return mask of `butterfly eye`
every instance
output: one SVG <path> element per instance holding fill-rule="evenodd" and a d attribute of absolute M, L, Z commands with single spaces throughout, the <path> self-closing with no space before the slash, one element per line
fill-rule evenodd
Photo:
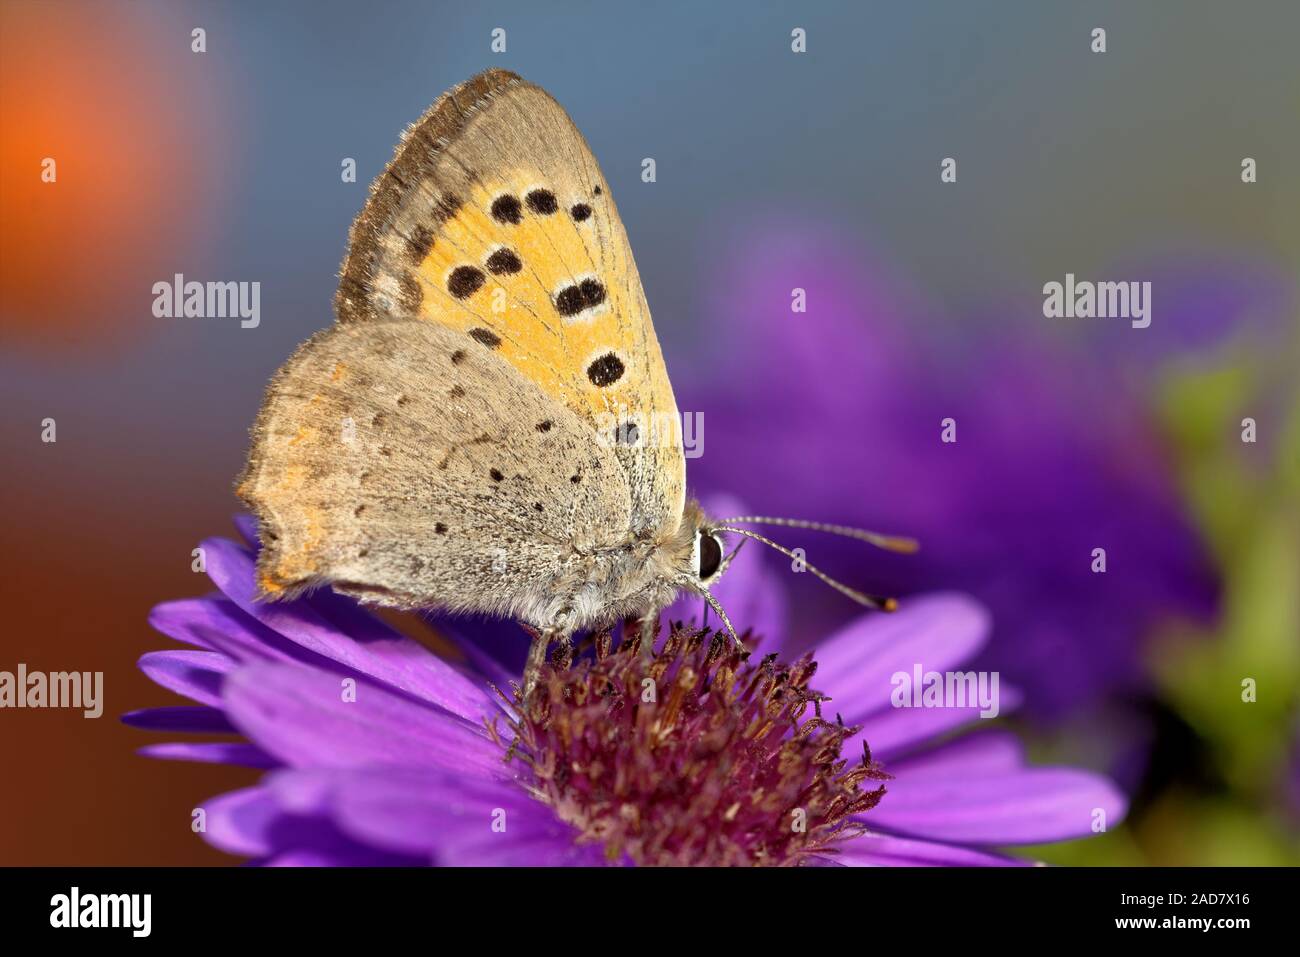
<path fill-rule="evenodd" d="M 715 536 L 701 531 L 699 541 L 699 566 L 698 573 L 701 581 L 707 581 L 717 573 L 722 561 L 723 553 L 720 541 Z"/>

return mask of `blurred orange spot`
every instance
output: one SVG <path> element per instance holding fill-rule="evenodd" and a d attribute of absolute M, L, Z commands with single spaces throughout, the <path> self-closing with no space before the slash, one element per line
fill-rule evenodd
<path fill-rule="evenodd" d="M 187 102 L 186 83 L 176 77 L 189 51 L 189 34 L 181 28 L 163 29 L 146 19 L 154 14 L 127 4 L 6 4 L 0 8 L 0 282 L 0 314 L 6 341 L 63 351 L 145 328 L 152 317 L 150 286 L 156 278 L 172 274 L 169 252 L 203 212 L 189 205 L 193 194 L 203 195 L 204 163 L 195 127 L 209 118 L 204 103 Z M 55 182 L 41 181 L 45 158 L 54 160 Z"/>

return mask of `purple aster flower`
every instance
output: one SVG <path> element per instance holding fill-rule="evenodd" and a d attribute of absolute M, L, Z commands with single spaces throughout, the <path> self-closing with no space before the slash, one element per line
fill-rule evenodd
<path fill-rule="evenodd" d="M 1132 383 L 1096 350 L 1070 349 L 1040 314 L 1041 301 L 998 311 L 994 320 L 955 322 L 884 271 L 857 242 L 805 224 L 785 221 L 745 226 L 708 285 L 717 300 L 706 305 L 716 342 L 688 352 L 675 377 L 681 407 L 705 416 L 703 455 L 692 464 L 692 484 L 704 491 L 726 487 L 771 515 L 824 519 L 914 536 L 922 551 L 907 558 L 865 554 L 857 543 L 788 531 L 780 543 L 805 548 L 810 561 L 868 591 L 906 595 L 942 586 L 968 590 L 990 609 L 997 624 L 988 652 L 1025 691 L 1033 714 L 1053 719 L 1086 708 L 1105 695 L 1145 688 L 1142 640 L 1155 626 L 1179 616 L 1205 620 L 1215 612 L 1218 584 L 1204 544 L 1184 512 L 1169 454 Z M 807 589 L 792 643 L 801 649 L 844 620 L 845 607 Z M 1163 308 L 1163 326 L 1176 326 L 1193 297 L 1180 296 Z M 1154 330 L 1091 329 L 1130 341 L 1164 334 Z M 1106 549 L 1107 573 L 1092 571 L 1095 548 Z M 956 443 L 941 442 L 942 422 L 954 419 Z M 805 291 L 806 312 L 792 312 L 794 289 Z"/>
<path fill-rule="evenodd" d="M 453 664 L 387 626 L 350 599 L 322 590 L 286 604 L 254 603 L 254 551 L 227 540 L 206 541 L 207 568 L 218 593 L 157 606 L 150 619 L 156 629 L 197 649 L 152 652 L 140 664 L 154 681 L 195 701 L 194 706 L 149 709 L 124 716 L 128 723 L 156 731 L 237 733 L 242 741 L 158 743 L 142 749 L 149 756 L 250 766 L 268 771 L 257 785 L 207 800 L 204 839 L 226 851 L 272 865 L 593 865 L 610 863 L 991 865 L 1018 862 L 990 848 L 1089 836 L 1099 819 L 1112 826 L 1123 817 L 1126 802 L 1108 780 L 1078 769 L 1028 767 L 1013 735 L 993 729 L 935 742 L 978 719 L 979 706 L 921 709 L 891 707 L 893 677 L 918 665 L 941 673 L 970 659 L 987 640 L 990 620 L 978 604 L 955 593 L 914 598 L 898 614 L 864 616 L 787 665 L 780 633 L 758 637 L 763 654 L 742 655 L 714 632 L 674 626 L 649 662 L 635 646 L 598 634 L 570 660 L 552 662 L 526 708 L 507 689 L 515 677 L 476 643 L 476 625 L 439 619 L 439 629 L 462 658 Z M 729 572 L 728 593 L 753 621 L 778 622 L 781 609 L 751 594 L 773 587 L 755 553 L 741 553 Z M 1004 712 L 1016 697 L 1003 691 Z"/>

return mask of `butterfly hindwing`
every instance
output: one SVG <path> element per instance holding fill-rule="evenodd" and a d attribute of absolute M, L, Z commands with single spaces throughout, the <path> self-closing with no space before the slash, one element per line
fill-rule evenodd
<path fill-rule="evenodd" d="M 630 519 L 630 499 L 625 476 L 611 449 L 591 441 L 586 423 L 511 368 L 495 351 L 465 333 L 424 321 L 379 320 L 335 325 L 306 342 L 275 377 L 253 432 L 252 452 L 237 491 L 258 512 L 264 540 L 259 560 L 259 588 L 268 597 L 286 596 L 320 583 L 393 605 L 487 612 L 525 620 L 547 620 L 535 604 L 564 589 L 558 578 L 574 547 L 610 546 Z"/>
<path fill-rule="evenodd" d="M 677 527 L 684 503 L 684 463 L 676 405 L 632 254 L 608 186 L 585 141 L 565 112 L 546 92 L 506 71 L 488 70 L 447 93 L 407 133 L 354 225 L 335 307 L 342 323 L 413 317 L 468 335 L 495 352 L 518 374 L 578 416 L 598 439 L 610 442 L 627 478 L 633 506 L 626 532 L 646 532 Z"/>

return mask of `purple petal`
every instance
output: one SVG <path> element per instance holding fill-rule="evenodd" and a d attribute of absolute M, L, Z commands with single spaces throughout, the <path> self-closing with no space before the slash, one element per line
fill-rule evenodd
<path fill-rule="evenodd" d="M 471 660 L 477 662 L 485 655 L 497 664 L 495 669 L 481 668 L 486 676 L 505 670 L 506 680 L 519 678 L 522 674 L 531 638 L 516 621 L 467 614 L 457 615 L 441 612 L 430 612 L 426 620 L 434 628 L 454 641 Z"/>
<path fill-rule="evenodd" d="M 256 550 L 260 547 L 260 537 L 258 533 L 258 523 L 256 517 L 248 513 L 238 513 L 232 517 L 232 523 L 240 536 L 249 547 Z"/>
<path fill-rule="evenodd" d="M 842 750 L 844 754 L 856 755 L 862 752 L 861 742 L 865 740 L 870 747 L 873 758 L 886 760 L 897 757 L 922 744 L 965 726 L 987 720 L 981 716 L 981 707 L 977 704 L 969 707 L 919 708 L 897 708 L 876 712 L 861 720 L 863 730 L 847 740 Z M 1012 687 L 1000 686 L 998 695 L 999 715 L 1011 713 L 1022 703 L 1022 694 Z"/>
<path fill-rule="evenodd" d="M 600 854 L 595 848 L 574 848 L 575 832 L 556 818 L 551 809 L 528 796 L 520 787 L 504 782 L 472 781 L 442 773 L 410 769 L 367 769 L 328 772 L 314 771 L 283 771 L 271 777 L 269 784 L 281 804 L 299 811 L 328 814 L 343 831 L 357 840 L 395 852 L 436 858 L 439 863 L 451 865 L 600 863 Z"/>
<path fill-rule="evenodd" d="M 247 856 L 258 856 L 272 853 L 275 849 L 267 834 L 271 825 L 283 817 L 283 813 L 265 787 L 256 786 L 219 795 L 202 804 L 205 817 L 203 835 L 207 842 L 230 853 Z"/>
<path fill-rule="evenodd" d="M 214 614 L 207 599 L 187 599 L 165 602 L 153 607 L 148 616 L 148 621 L 151 627 L 170 638 L 195 646 L 211 650 L 208 640 L 194 628 L 196 622 L 210 619 Z"/>
<path fill-rule="evenodd" d="M 272 792 L 280 806 L 288 812 L 305 815 L 322 815 L 328 813 L 337 781 L 348 769 L 309 768 L 287 768 L 264 778 L 263 783 Z M 407 769 L 395 768 L 365 768 L 360 773 L 368 775 L 398 773 Z"/>
<path fill-rule="evenodd" d="M 533 823 L 529 828 L 521 833 L 517 827 L 508 834 L 484 836 L 457 846 L 451 851 L 438 854 L 436 862 L 446 866 L 536 867 L 588 867 L 609 866 L 611 862 L 606 859 L 602 845 L 573 843 L 575 832 L 556 819 L 544 824 Z M 626 863 L 621 860 L 613 863 Z"/>
<path fill-rule="evenodd" d="M 138 748 L 137 754 L 152 758 L 222 764 L 268 769 L 280 766 L 279 762 L 254 745 L 242 742 L 167 742 Z"/>
<path fill-rule="evenodd" d="M 345 701 L 342 676 L 304 666 L 253 664 L 233 671 L 226 680 L 222 694 L 232 721 L 256 743 L 291 766 L 316 766 L 330 768 L 405 765 L 465 773 L 481 777 L 506 777 L 511 773 L 502 760 L 504 751 L 483 732 L 439 711 L 364 681 L 356 683 L 355 701 Z"/>
<path fill-rule="evenodd" d="M 218 733 L 238 733 L 221 710 L 205 706 L 170 706 L 137 710 L 121 715 L 121 721 L 131 726 L 148 730 L 160 730 L 178 732 Z"/>
<path fill-rule="evenodd" d="M 883 866 L 959 866 L 966 867 L 1023 866 L 1031 862 L 956 846 L 896 837 L 877 833 L 869 833 L 856 839 L 838 844 L 841 853 L 828 857 L 829 862 L 854 867 Z"/>
<path fill-rule="evenodd" d="M 484 649 L 482 640 L 484 622 L 480 620 L 471 620 L 450 616 L 431 616 L 427 621 L 438 633 L 456 646 L 476 672 L 505 692 L 509 694 L 509 682 L 520 678 L 523 669 L 522 658 L 518 671 L 511 672 L 489 649 Z M 527 646 L 527 636 L 517 624 L 510 623 L 510 627 L 516 632 L 515 644 L 521 649 Z M 500 623 L 493 621 L 493 631 L 499 631 Z"/>
<path fill-rule="evenodd" d="M 473 807 L 471 817 L 463 817 L 446 809 L 440 814 L 427 815 L 428 805 L 405 805 L 374 796 L 348 794 L 340 799 L 341 826 L 356 837 L 382 842 L 394 836 L 393 828 L 409 825 L 421 825 L 447 828 L 440 835 L 433 852 L 433 860 L 441 866 L 599 866 L 606 863 L 600 846 L 574 844 L 578 833 L 543 807 L 543 813 L 521 811 L 506 805 Z M 504 810 L 505 831 L 492 831 L 490 815 Z M 463 803 L 460 810 L 470 812 Z M 406 818 L 399 816 L 405 808 Z"/>
<path fill-rule="evenodd" d="M 344 855 L 365 854 L 367 849 L 341 834 L 329 820 L 288 814 L 280 807 L 267 788 L 259 785 L 223 794 L 204 802 L 205 820 L 204 839 L 214 846 L 229 853 L 251 857 L 266 857 L 296 850 L 309 849 L 325 855 Z"/>
<path fill-rule="evenodd" d="M 323 588 L 309 594 L 304 600 L 339 631 L 362 644 L 367 650 L 396 664 L 408 663 L 421 681 L 440 685 L 440 695 L 447 695 L 455 688 L 464 698 L 464 707 L 448 709 L 477 723 L 487 714 L 495 714 L 500 702 L 487 686 L 488 672 L 476 666 L 481 656 L 469 655 L 470 665 L 458 665 L 443 658 L 421 643 L 402 634 L 364 608 L 353 599 Z M 442 634 L 459 651 L 465 651 L 450 635 Z M 426 700 L 433 700 L 429 695 L 416 693 Z"/>
<path fill-rule="evenodd" d="M 971 734 L 927 752 L 911 757 L 900 765 L 910 769 L 911 774 L 921 776 L 959 777 L 964 774 L 974 774 L 991 770 L 1013 771 L 1026 764 L 1023 746 L 1014 734 L 999 729 Z"/>
<path fill-rule="evenodd" d="M 419 644 L 403 636 L 335 595 L 286 603 L 254 601 L 254 561 L 249 553 L 225 539 L 209 539 L 203 543 L 208 555 L 207 570 L 213 581 L 241 610 L 272 629 L 313 652 L 442 707 L 475 723 L 496 711 L 484 688 L 474 683 Z M 312 601 L 346 621 L 346 633 L 327 619 Z"/>
<path fill-rule="evenodd" d="M 305 654 L 243 612 L 231 601 L 219 596 L 167 602 L 154 607 L 149 614 L 149 625 L 167 636 L 202 648 L 219 650 L 235 660 L 244 661 L 267 659 L 284 660 L 304 660 Z"/>
<path fill-rule="evenodd" d="M 145 654 L 139 660 L 138 664 L 142 671 L 159 685 L 205 705 L 220 706 L 220 687 L 222 678 L 235 664 L 226 655 L 214 652 L 198 651 L 159 651 Z"/>
<path fill-rule="evenodd" d="M 871 613 L 861 616 L 817 647 L 814 654 L 818 664 L 815 686 L 833 699 L 830 709 L 841 714 L 847 723 L 857 723 L 870 714 L 890 709 L 893 676 L 900 671 L 910 676 L 918 663 L 924 671 L 945 671 L 969 659 L 987 641 L 990 625 L 989 615 L 973 599 L 957 593 L 942 593 L 910 598 L 893 614 Z"/>
<path fill-rule="evenodd" d="M 428 865 L 429 861 L 390 854 L 376 849 L 357 846 L 353 847 L 318 848 L 297 848 L 279 853 L 260 862 L 264 867 L 406 867 Z"/>
<path fill-rule="evenodd" d="M 1090 772 L 1068 768 L 1018 766 L 1008 763 L 1009 749 L 1002 735 L 988 734 L 991 740 L 970 744 L 963 741 L 899 763 L 890 768 L 896 779 L 888 782 L 885 798 L 866 818 L 870 826 L 927 839 L 989 845 L 1044 843 L 1091 835 L 1099 820 L 1108 828 L 1120 823 L 1128 802 L 1108 779 Z"/>

